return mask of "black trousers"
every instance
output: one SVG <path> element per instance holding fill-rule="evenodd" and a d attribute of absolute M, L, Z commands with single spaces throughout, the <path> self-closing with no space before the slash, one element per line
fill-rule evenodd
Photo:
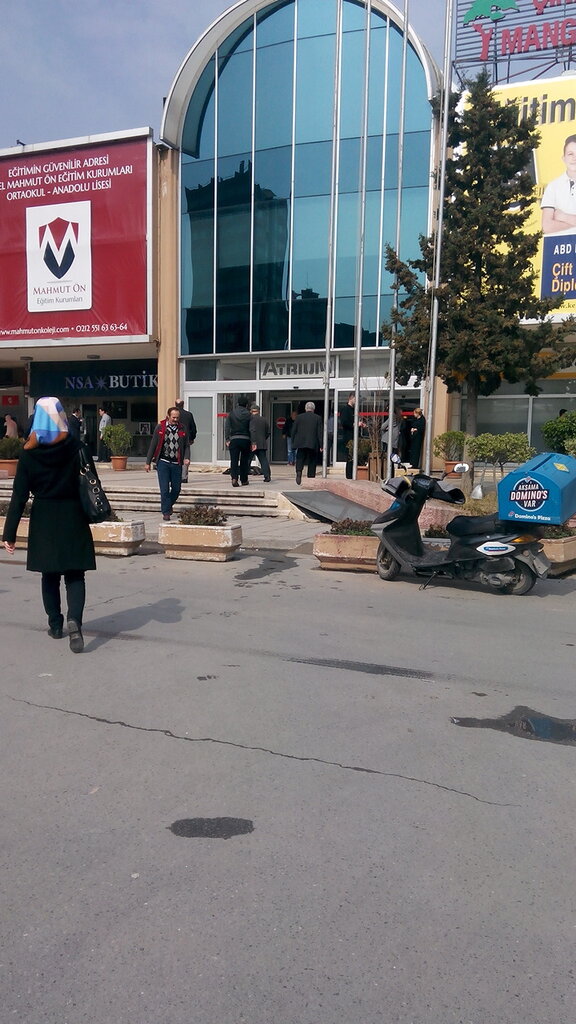
<path fill-rule="evenodd" d="M 307 465 L 307 478 L 313 478 L 316 474 L 316 470 L 318 454 L 318 450 L 310 448 L 298 448 L 296 456 L 296 472 L 301 474 L 304 466 Z"/>
<path fill-rule="evenodd" d="M 85 602 L 85 571 L 69 571 L 64 573 L 42 573 L 42 581 L 41 585 L 43 602 L 48 619 L 50 628 L 63 628 L 63 617 L 61 609 L 61 594 L 60 590 L 61 576 L 64 576 L 67 604 L 67 619 L 73 619 L 81 626 Z"/>
<path fill-rule="evenodd" d="M 242 484 L 248 482 L 248 475 L 252 456 L 251 443 L 249 438 L 232 438 L 229 445 L 230 459 L 230 471 L 232 480 L 240 478 Z"/>

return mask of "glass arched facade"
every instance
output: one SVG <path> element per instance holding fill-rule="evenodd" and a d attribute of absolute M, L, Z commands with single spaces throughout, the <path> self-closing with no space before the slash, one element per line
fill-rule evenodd
<path fill-rule="evenodd" d="M 399 192 L 398 163 L 403 35 L 398 13 L 385 2 L 354 0 L 246 0 L 219 19 L 189 56 L 179 75 L 191 84 L 169 98 L 174 128 L 163 129 L 164 137 L 181 151 L 181 356 L 206 356 L 323 351 L 327 336 L 334 351 L 352 349 L 360 331 L 364 349 L 380 346 L 378 326 L 387 317 L 392 303 L 391 280 L 384 267 L 384 244 L 395 244 Z M 436 87 L 435 70 L 417 41 L 410 36 L 407 57 L 404 151 L 401 190 L 401 256 L 407 259 L 418 255 L 418 237 L 430 229 L 432 117 L 430 98 Z"/>

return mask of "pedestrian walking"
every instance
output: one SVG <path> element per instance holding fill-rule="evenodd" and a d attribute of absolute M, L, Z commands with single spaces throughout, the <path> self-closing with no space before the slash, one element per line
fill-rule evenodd
<path fill-rule="evenodd" d="M 321 417 L 315 413 L 315 403 L 310 401 L 305 404 L 305 412 L 297 416 L 292 434 L 292 445 L 296 450 L 296 484 L 301 485 L 303 467 L 307 464 L 307 478 L 315 477 L 319 452 L 322 452 L 323 434 L 323 426 Z"/>
<path fill-rule="evenodd" d="M 189 463 L 189 445 L 187 432 L 179 423 L 179 410 L 175 407 L 170 407 L 167 411 L 166 418 L 159 422 L 154 431 L 146 458 L 145 470 L 150 473 L 152 460 L 156 465 L 161 501 L 161 510 L 164 521 L 169 521 L 173 511 L 173 507 L 180 495 L 182 479 L 182 468 Z"/>
<path fill-rule="evenodd" d="M 48 635 L 56 640 L 62 638 L 64 619 L 61 606 L 61 580 L 64 576 L 67 606 L 67 628 L 70 650 L 79 654 L 84 648 L 82 628 L 85 599 L 85 572 L 96 569 L 94 546 L 89 525 L 82 510 L 79 493 L 79 442 L 70 436 L 67 419 L 60 401 L 55 396 L 38 399 L 30 434 L 19 457 L 10 504 L 3 534 L 4 545 L 9 554 L 14 554 L 17 528 L 30 494 L 34 496 L 31 512 L 26 566 L 29 571 L 41 573 L 41 589 L 44 608 L 48 617 Z"/>
<path fill-rule="evenodd" d="M 179 411 L 179 421 L 181 426 L 187 431 L 188 437 L 188 441 L 190 448 L 194 443 L 197 433 L 197 429 L 194 417 L 191 411 L 185 409 L 183 399 L 180 398 L 175 401 L 175 406 Z M 182 470 L 182 483 L 188 483 L 189 463 L 184 463 Z"/>
<path fill-rule="evenodd" d="M 251 442 L 251 450 L 257 457 L 259 461 L 263 476 L 264 482 L 271 482 L 271 471 L 267 453 L 268 441 L 270 434 L 270 427 L 268 422 L 260 413 L 260 408 L 257 404 L 253 404 L 250 409 L 251 418 L 249 426 Z"/>
<path fill-rule="evenodd" d="M 287 463 L 290 467 L 295 465 L 296 452 L 292 442 L 292 434 L 297 415 L 296 410 L 291 410 L 285 420 L 282 430 L 283 435 L 286 439 L 287 447 Z"/>
<path fill-rule="evenodd" d="M 251 415 L 248 409 L 248 398 L 240 395 L 236 405 L 228 415 L 225 426 L 225 440 L 230 452 L 231 467 L 230 465 L 231 482 L 233 487 L 239 487 L 238 477 L 243 486 L 249 485 L 248 476 L 252 454 L 250 431 L 250 425 Z"/>

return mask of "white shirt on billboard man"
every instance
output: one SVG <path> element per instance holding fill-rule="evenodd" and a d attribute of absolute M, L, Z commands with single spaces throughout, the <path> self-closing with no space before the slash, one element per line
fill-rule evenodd
<path fill-rule="evenodd" d="M 542 234 L 554 234 L 566 232 L 576 233 L 576 135 L 572 135 L 566 138 L 562 158 L 567 171 L 549 183 L 544 190 L 541 202 L 542 214 Z"/>

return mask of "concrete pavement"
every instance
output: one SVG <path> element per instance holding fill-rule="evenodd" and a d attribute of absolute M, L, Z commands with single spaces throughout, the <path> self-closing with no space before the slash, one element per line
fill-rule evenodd
<path fill-rule="evenodd" d="M 285 514 L 273 517 L 261 516 L 229 516 L 229 523 L 242 525 L 244 549 L 285 551 L 295 554 L 311 554 L 314 534 L 328 531 L 329 525 L 306 515 L 294 507 Z M 300 490 L 332 488 L 358 502 L 378 509 L 382 500 L 382 491 L 379 483 L 346 480 L 342 472 L 330 470 L 327 478 L 323 479 L 320 474 L 314 479 L 303 478 Z M 159 489 L 155 472 L 146 473 L 142 461 L 130 464 L 126 473 L 116 474 L 107 463 L 98 467 L 104 488 L 120 486 L 139 490 L 143 488 Z M 189 474 L 188 489 L 211 491 L 232 492 L 230 476 L 222 471 L 222 467 L 207 466 L 198 468 L 192 466 Z M 284 465 L 272 465 L 272 482 L 264 484 L 262 476 L 251 476 L 249 486 L 269 494 L 282 494 L 297 491 L 294 468 Z M 147 543 L 157 544 L 158 528 L 162 520 L 159 512 L 145 512 L 132 514 L 144 520 Z M 180 499 L 180 504 L 186 504 L 186 487 Z"/>

